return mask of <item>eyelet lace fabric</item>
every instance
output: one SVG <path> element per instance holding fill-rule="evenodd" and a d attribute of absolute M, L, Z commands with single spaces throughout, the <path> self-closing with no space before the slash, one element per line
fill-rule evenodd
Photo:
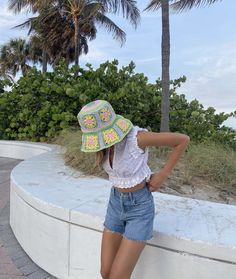
<path fill-rule="evenodd" d="M 108 153 L 107 151 L 103 163 L 104 170 L 108 173 L 109 179 L 113 186 L 120 188 L 129 188 L 141 183 L 144 179 L 149 180 L 152 173 L 153 173 L 147 164 L 148 158 L 148 147 L 143 150 L 138 146 L 137 137 L 138 131 L 149 131 L 146 129 L 138 126 L 134 126 L 131 130 L 121 142 L 115 144 L 112 168 L 109 162 Z"/>
<path fill-rule="evenodd" d="M 152 172 L 147 169 L 141 174 L 133 175 L 133 177 L 124 178 L 120 177 L 121 178 L 109 176 L 109 180 L 112 182 L 113 186 L 120 188 L 129 188 L 134 186 L 140 183 L 141 183 L 145 178 L 147 182 L 149 180 L 152 173 Z"/>
<path fill-rule="evenodd" d="M 149 131 L 145 128 L 141 128 L 137 126 L 134 126 L 134 127 L 129 134 L 128 133 L 127 139 L 129 143 L 129 149 L 131 153 L 134 158 L 138 158 L 140 154 L 144 154 L 147 150 L 148 152 L 148 147 L 145 148 L 145 151 L 138 146 L 137 137 L 137 133 L 140 131 Z"/>

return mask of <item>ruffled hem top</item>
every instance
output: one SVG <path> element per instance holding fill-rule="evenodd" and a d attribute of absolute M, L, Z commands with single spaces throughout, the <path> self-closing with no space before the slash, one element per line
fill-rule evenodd
<path fill-rule="evenodd" d="M 106 171 L 113 186 L 120 188 L 129 188 L 134 186 L 140 183 L 145 179 L 147 182 L 150 178 L 152 172 L 147 163 L 148 157 L 149 148 L 147 146 L 144 151 L 138 145 L 137 139 L 137 135 L 138 131 L 148 131 L 147 129 L 137 126 L 133 126 L 129 133 L 119 142 L 114 145 L 114 151 L 112 168 L 109 161 L 109 153 L 110 149 L 107 148 L 102 164 L 104 170 Z"/>

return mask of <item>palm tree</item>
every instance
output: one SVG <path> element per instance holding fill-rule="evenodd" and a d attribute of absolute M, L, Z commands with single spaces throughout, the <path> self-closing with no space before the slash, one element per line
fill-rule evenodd
<path fill-rule="evenodd" d="M 182 11 L 186 9 L 190 9 L 194 7 L 198 7 L 202 5 L 207 5 L 215 3 L 217 1 L 222 1 L 220 0 L 151 0 L 147 7 L 143 10 L 153 11 L 157 10 L 161 8 L 162 16 L 162 41 L 161 45 L 162 61 L 162 88 L 161 111 L 161 122 L 160 131 L 164 132 L 169 130 L 169 90 L 170 76 L 169 72 L 170 56 L 170 39 L 169 16 L 169 6 L 176 11 Z"/>
<path fill-rule="evenodd" d="M 102 4 L 98 2 L 90 3 L 89 1 L 83 0 L 76 0 L 72 1 L 65 1 L 64 8 L 61 13 L 68 13 L 71 17 L 73 19 L 74 35 L 74 39 L 75 59 L 75 65 L 79 65 L 79 59 L 80 35 L 81 31 L 80 30 L 79 25 L 87 22 L 98 14 L 102 8 Z"/>
<path fill-rule="evenodd" d="M 108 31 L 113 33 L 113 38 L 121 42 L 122 46 L 126 38 L 125 32 L 118 27 L 115 23 L 108 18 L 105 14 L 109 12 L 115 13 L 119 12 L 120 8 L 122 9 L 124 15 L 136 29 L 138 23 L 140 19 L 140 14 L 135 2 L 132 0 L 119 0 L 121 1 L 113 0 L 96 0 L 98 1 L 90 0 L 65 0 L 60 3 L 62 8 L 62 13 L 67 14 L 73 19 L 74 35 L 75 62 L 75 65 L 79 65 L 79 58 L 80 38 L 81 30 L 83 33 L 83 26 L 95 26 L 95 23 L 105 27 Z"/>
<path fill-rule="evenodd" d="M 6 44 L 1 46 L 0 51 L 0 59 L 1 73 L 7 75 L 11 75 L 15 77 L 17 72 L 21 70 L 22 74 L 25 75 L 31 68 L 31 66 L 27 63 L 31 60 L 30 55 L 30 47 L 28 43 L 23 39 L 12 39 Z"/>
<path fill-rule="evenodd" d="M 13 28 L 29 28 L 28 35 L 30 35 L 31 54 L 34 62 L 39 62 L 43 65 L 42 72 L 47 72 L 47 62 L 56 64 L 62 56 L 66 59 L 67 65 L 74 60 L 74 47 L 73 36 L 74 32 L 70 22 L 63 17 L 61 15 L 59 10 L 54 8 L 48 7 L 44 7 L 39 9 L 39 15 L 35 17 L 32 17 L 23 23 L 16 26 Z M 81 28 L 79 51 L 79 55 L 83 52 L 86 54 L 88 50 L 87 38 L 92 39 L 96 38 L 96 29 L 93 25 L 86 23 L 86 25 L 82 25 Z"/>
<path fill-rule="evenodd" d="M 75 56 L 74 60 L 76 65 L 79 65 L 79 54 L 82 49 L 80 45 L 81 41 L 86 41 L 86 35 L 83 29 L 88 29 L 92 30 L 96 30 L 95 25 L 98 24 L 106 28 L 108 31 L 113 33 L 113 37 L 121 42 L 121 46 L 124 42 L 126 37 L 125 32 L 118 27 L 113 21 L 108 18 L 105 14 L 109 12 L 116 13 L 121 9 L 124 17 L 130 21 L 130 23 L 136 27 L 140 19 L 140 12 L 136 6 L 136 2 L 132 0 L 84 0 L 13 0 L 9 0 L 9 8 L 17 12 L 21 11 L 22 8 L 27 8 L 34 13 L 41 10 L 43 6 L 47 5 L 51 13 L 59 12 L 63 18 L 72 23 L 71 27 L 74 31 L 74 50 Z M 81 33 L 85 34 L 81 37 Z"/>
<path fill-rule="evenodd" d="M 88 39 L 91 40 L 96 38 L 96 33 L 97 31 L 92 21 L 93 20 L 88 20 L 83 23 L 79 21 L 79 28 L 80 32 L 76 35 L 78 42 L 76 45 L 74 40 L 75 34 L 75 26 L 73 20 L 70 16 L 64 14 L 61 10 L 55 7 L 48 8 L 44 14 L 40 13 L 39 20 L 42 26 L 40 34 L 46 39 L 48 46 L 48 51 L 55 64 L 61 57 L 65 57 L 68 65 L 69 62 L 76 61 L 76 58 L 84 52 L 86 55 L 88 52 Z M 75 54 L 76 50 L 79 54 Z M 74 55 L 72 58 L 72 54 Z M 76 49 L 77 45 L 77 51 Z"/>
<path fill-rule="evenodd" d="M 42 36 L 40 31 L 44 28 L 46 28 L 46 26 L 42 26 L 39 17 L 31 17 L 25 22 L 14 27 L 15 28 L 22 28 L 27 27 L 29 28 L 28 35 L 30 38 L 29 42 L 31 50 L 31 56 L 34 63 L 40 62 L 42 65 L 42 72 L 46 72 L 47 70 L 47 65 L 49 57 L 47 51 L 47 42 L 46 38 Z"/>

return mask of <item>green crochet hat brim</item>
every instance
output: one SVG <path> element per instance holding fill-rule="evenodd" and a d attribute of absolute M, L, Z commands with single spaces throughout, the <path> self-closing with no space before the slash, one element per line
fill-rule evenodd
<path fill-rule="evenodd" d="M 96 152 L 102 150 L 111 146 L 121 141 L 129 132 L 133 126 L 133 123 L 128 119 L 123 117 L 123 116 L 116 114 L 116 117 L 113 123 L 105 128 L 102 129 L 96 132 L 83 133 L 82 136 L 82 144 L 80 150 L 84 152 Z M 107 137 L 107 133 L 108 133 L 112 134 L 113 138 L 109 138 Z M 89 146 L 88 141 L 93 142 L 93 144 Z M 116 131 L 119 130 L 119 132 Z"/>

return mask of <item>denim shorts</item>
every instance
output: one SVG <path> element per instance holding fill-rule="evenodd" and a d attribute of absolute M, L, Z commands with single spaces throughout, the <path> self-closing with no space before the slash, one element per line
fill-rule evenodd
<path fill-rule="evenodd" d="M 144 187 L 133 192 L 129 192 L 123 193 L 118 190 L 113 185 L 111 188 L 105 219 L 103 226 L 112 232 L 116 232 L 122 234 L 126 238 L 131 240 L 142 241 L 150 240 L 153 236 L 153 225 L 155 214 L 155 207 L 152 192 L 150 192 L 146 182 Z"/>

